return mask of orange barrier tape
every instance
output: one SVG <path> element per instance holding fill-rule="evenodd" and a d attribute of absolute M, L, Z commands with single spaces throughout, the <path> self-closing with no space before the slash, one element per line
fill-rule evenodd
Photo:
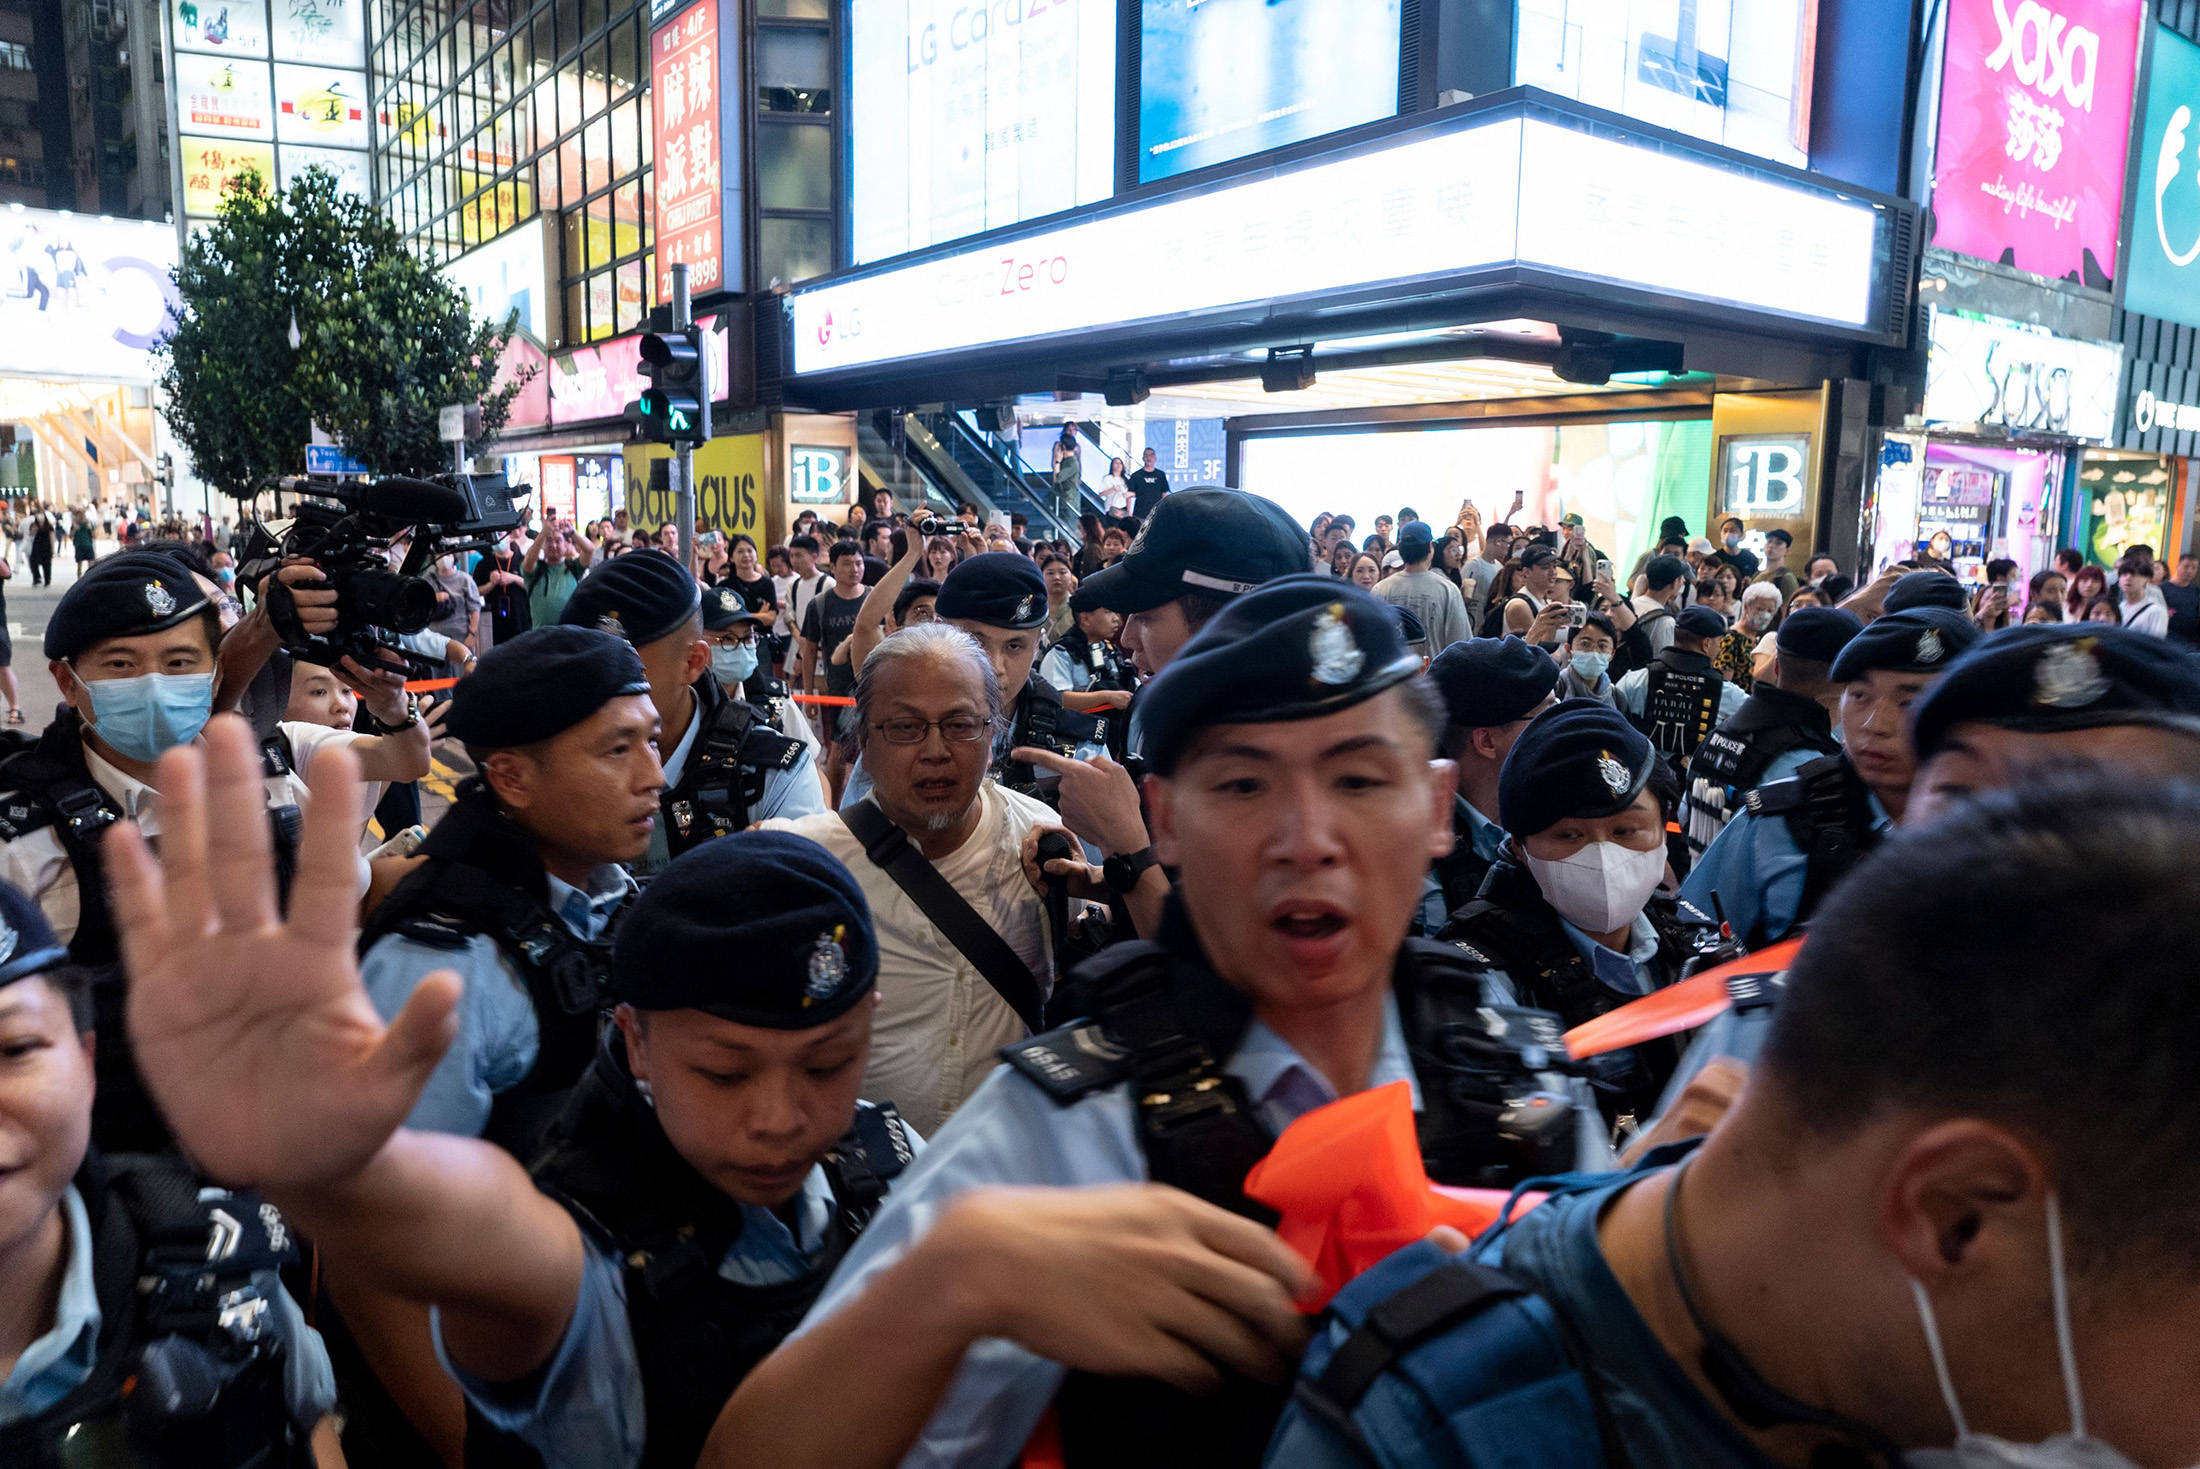
<path fill-rule="evenodd" d="M 1742 976 L 1772 976 L 1788 968 L 1805 941 L 1800 937 L 1775 944 L 1698 974 L 1594 1018 L 1565 1033 L 1564 1040 L 1570 1057 L 1581 1060 L 1701 1026 L 1733 1006 L 1731 979 Z"/>
<path fill-rule="evenodd" d="M 819 705 L 854 707 L 857 701 L 853 697 L 824 695 L 790 694 L 787 697 L 797 702 Z"/>
<path fill-rule="evenodd" d="M 406 682 L 403 686 L 406 692 L 427 692 L 451 688 L 459 681 L 456 677 L 438 679 L 411 681 Z"/>

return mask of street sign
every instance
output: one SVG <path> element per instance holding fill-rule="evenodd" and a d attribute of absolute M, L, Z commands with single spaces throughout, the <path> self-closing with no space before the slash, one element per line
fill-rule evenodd
<path fill-rule="evenodd" d="M 309 444 L 306 448 L 306 470 L 309 475 L 320 476 L 343 475 L 365 475 L 369 472 L 366 466 L 342 447 L 337 445 Z"/>

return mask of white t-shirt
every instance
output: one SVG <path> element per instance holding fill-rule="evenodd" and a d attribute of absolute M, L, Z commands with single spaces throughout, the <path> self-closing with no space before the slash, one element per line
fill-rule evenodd
<path fill-rule="evenodd" d="M 862 1094 L 867 1101 L 892 1101 L 922 1136 L 930 1137 L 998 1064 L 996 1050 L 1027 1035 L 1020 1017 L 884 870 L 874 864 L 837 812 L 764 822 L 762 829 L 786 831 L 818 842 L 854 874 L 872 909 L 879 951 L 878 1007 Z M 987 780 L 981 790 L 982 809 L 976 829 L 961 848 L 933 862 L 940 874 L 992 926 L 1049 990 L 1052 982 L 1051 952 L 1042 899 L 1024 876 L 1021 859 L 1023 836 L 1033 825 L 1060 825 L 1050 807 Z"/>
<path fill-rule="evenodd" d="M 312 722 L 283 720 L 278 723 L 278 730 L 288 739 L 294 768 L 301 779 L 309 774 L 313 759 L 324 746 L 337 742 L 356 743 L 373 737 L 355 731 L 343 730 Z M 380 802 L 387 789 L 387 781 L 364 782 L 366 790 L 361 810 L 369 815 Z"/>

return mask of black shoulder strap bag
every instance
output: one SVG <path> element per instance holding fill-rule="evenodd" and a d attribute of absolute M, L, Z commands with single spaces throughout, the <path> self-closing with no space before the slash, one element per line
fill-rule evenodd
<path fill-rule="evenodd" d="M 886 872 L 1019 1016 L 1030 1033 L 1043 1031 L 1041 982 L 993 927 L 964 899 L 870 797 L 837 813 L 864 847 L 869 860 Z"/>

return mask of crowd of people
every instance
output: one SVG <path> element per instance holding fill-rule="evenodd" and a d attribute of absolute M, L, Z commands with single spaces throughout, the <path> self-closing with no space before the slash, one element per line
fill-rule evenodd
<path fill-rule="evenodd" d="M 2186 942 L 2200 940 L 2200 562 L 2067 566 L 2018 586 L 2007 562 L 1969 580 L 1930 553 L 1853 581 L 1836 559 L 1729 520 L 1715 543 L 1672 521 L 1633 566 L 1616 567 L 1571 515 L 1552 526 L 1395 516 L 1298 521 L 1257 495 L 1144 483 L 1117 467 L 1077 542 L 881 497 L 794 521 L 783 544 L 627 522 L 544 523 L 432 568 L 438 621 L 402 645 L 417 663 L 299 661 L 284 646 L 338 625 L 338 596 L 309 561 L 234 570 L 203 537 L 145 538 L 91 564 L 58 600 L 44 638 L 65 706 L 0 771 L 0 1462 L 604 1466 L 1571 1465 L 2090 1464 L 2172 1469 L 2200 1458 L 2190 1345 L 2200 1333 L 2200 1114 L 2184 1075 L 2200 1035 Z M 425 836 L 368 822 L 441 751 L 470 773 Z M 427 664 L 455 685 L 429 708 L 405 685 Z"/>

